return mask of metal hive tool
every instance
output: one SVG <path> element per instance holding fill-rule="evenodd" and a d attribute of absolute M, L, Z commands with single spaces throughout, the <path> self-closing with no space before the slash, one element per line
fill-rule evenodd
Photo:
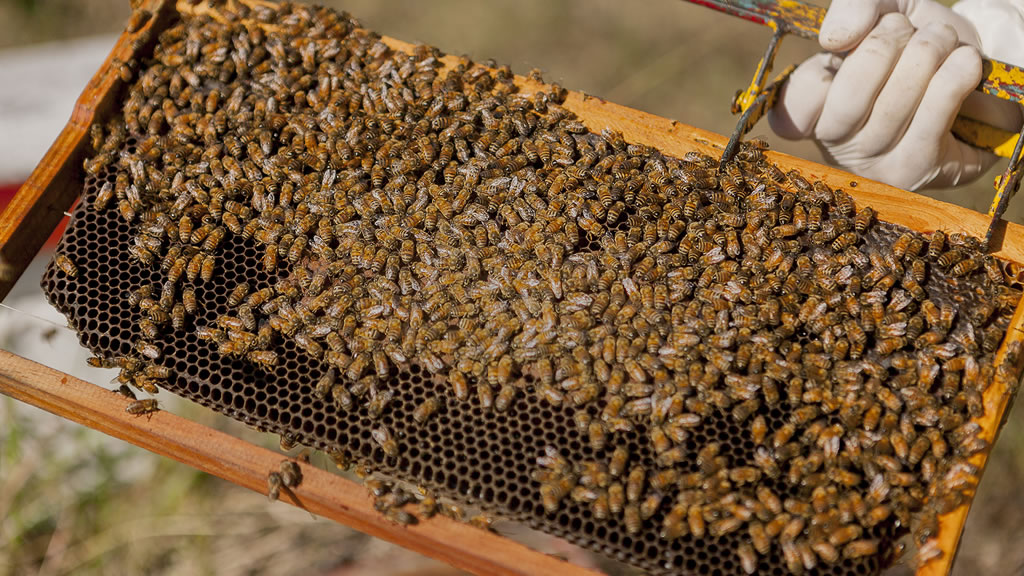
<path fill-rule="evenodd" d="M 653 572 L 680 571 L 696 574 L 729 574 L 741 571 L 734 553 L 743 538 L 738 532 L 718 538 L 662 540 L 658 534 L 668 506 L 663 506 L 634 536 L 629 535 L 618 517 L 597 522 L 590 508 L 567 500 L 556 514 L 546 515 L 533 474 L 546 446 L 559 446 L 563 455 L 577 462 L 599 456 L 573 422 L 573 409 L 543 403 L 533 394 L 522 395 L 506 413 L 482 410 L 475 395 L 465 402 L 455 401 L 445 377 L 432 375 L 415 362 L 402 367 L 392 387 L 397 396 L 378 421 L 370 417 L 365 403 L 346 413 L 315 397 L 314 387 L 325 368 L 286 338 L 275 350 L 283 362 L 269 371 L 245 361 L 221 356 L 214 345 L 197 337 L 193 327 L 212 324 L 229 310 L 227 297 L 237 283 L 247 281 L 258 289 L 288 275 L 287 269 L 270 276 L 260 266 L 261 251 L 255 242 L 233 234 L 219 246 L 217 276 L 195 288 L 200 311 L 185 330 L 166 330 L 158 339 L 165 354 L 156 362 L 175 371 L 164 387 L 253 426 L 323 450 L 341 450 L 398 479 L 424 485 L 444 497 L 473 504 L 502 517 L 520 521 L 636 567 Z M 85 191 L 57 252 L 72 259 L 80 272 L 72 278 L 55 264 L 48 268 L 42 284 L 52 302 L 80 333 L 83 344 L 105 358 L 131 354 L 139 333 L 140 312 L 128 303 L 129 294 L 147 282 L 159 284 L 167 277 L 158 265 L 146 266 L 132 259 L 129 250 L 137 225 L 128 224 L 112 210 L 98 211 L 92 207 L 103 184 L 115 185 L 117 169 L 109 168 L 86 180 Z M 722 442 L 735 466 L 751 462 L 754 446 L 744 429 L 723 413 L 696 430 L 684 444 L 691 454 L 711 440 Z M 881 523 L 871 533 L 883 542 L 882 554 L 825 567 L 834 574 L 875 574 L 885 563 L 898 530 L 890 523 Z M 654 469 L 654 455 L 641 425 L 635 431 L 623 433 L 617 442 L 627 445 L 634 460 Z M 929 287 L 935 300 L 969 308 L 976 304 L 969 294 L 958 301 L 948 277 L 938 271 Z M 399 456 L 389 458 L 371 438 L 371 431 L 382 423 L 390 428 L 403 446 Z M 415 423 L 411 413 L 425 398 L 438 395 L 445 399 L 443 408 L 423 426 Z M 864 240 L 870 246 L 890 245 L 906 229 L 878 224 Z M 788 419 L 784 404 L 760 410 L 772 430 Z M 761 566 L 764 573 L 787 573 L 777 546 Z M 579 251 L 601 251 L 600 238 L 589 238 L 580 244 Z M 133 154 L 138 142 L 129 138 L 123 148 Z M 626 231 L 630 206 L 616 228 Z M 531 389 L 532 377 L 522 374 L 523 389 Z M 687 461 L 680 469 L 690 471 L 697 465 Z M 597 138 L 592 134 L 579 134 L 579 140 Z M 785 495 L 781 482 L 776 488 Z"/>

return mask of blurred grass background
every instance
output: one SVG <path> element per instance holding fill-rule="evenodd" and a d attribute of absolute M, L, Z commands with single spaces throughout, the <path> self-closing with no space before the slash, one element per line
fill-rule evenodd
<path fill-rule="evenodd" d="M 317 520 L 286 505 L 267 503 L 266 498 L 4 398 L 0 398 L 0 576 L 28 574 L 451 574 L 450 569 L 328 521 Z M 335 0 L 324 3 L 350 12 L 375 31 L 409 41 L 426 43 L 479 60 L 493 58 L 523 75 L 535 66 L 563 86 L 723 134 L 729 134 L 735 122 L 728 105 L 735 90 L 746 85 L 769 38 L 768 30 L 675 0 L 493 0 L 485 3 L 471 0 Z M 1024 478 L 1024 408 L 1012 412 L 992 456 L 970 516 L 955 570 L 955 574 L 1023 574 L 1024 506 L 1015 495 Z M 0 49 L 90 35 L 119 33 L 128 15 L 128 0 L 0 0 Z M 187 402 L 172 398 L 163 400 L 176 413 L 272 448 L 276 440 Z M 15 340 L 0 342 L 2 348 L 18 351 L 32 338 L 44 339 L 50 357 L 78 346 L 72 333 L 32 320 Z M 983 212 L 991 197 L 994 171 L 970 187 L 927 193 Z M 783 151 L 820 162 L 821 155 L 812 143 L 779 141 L 764 123 L 753 131 Z M 815 44 L 792 38 L 783 42 L 778 68 L 814 53 Z M 38 293 L 39 271 L 29 271 L 21 287 L 24 294 Z M 1024 221 L 1024 200 L 1012 204 L 1009 219 Z M 892 574 L 908 573 L 906 567 L 896 567 Z"/>

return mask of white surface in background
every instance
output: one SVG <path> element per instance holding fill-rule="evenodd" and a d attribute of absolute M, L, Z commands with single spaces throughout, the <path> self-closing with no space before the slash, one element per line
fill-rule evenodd
<path fill-rule="evenodd" d="M 80 345 L 76 334 L 67 327 L 66 319 L 42 297 L 33 294 L 4 300 L 5 305 L 15 309 L 0 308 L 0 348 L 47 366 L 97 384 L 107 385 L 117 374 L 117 370 L 93 368 L 85 363 L 92 354 Z"/>
<path fill-rule="evenodd" d="M 117 36 L 98 36 L 68 41 L 33 45 L 9 50 L 0 50 L 0 183 L 19 183 L 27 177 L 46 152 L 70 117 L 76 99 L 103 62 L 116 41 Z"/>

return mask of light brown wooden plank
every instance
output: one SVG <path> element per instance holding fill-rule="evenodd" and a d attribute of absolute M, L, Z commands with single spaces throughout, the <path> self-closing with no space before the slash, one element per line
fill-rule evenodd
<path fill-rule="evenodd" d="M 0 351 L 0 392 L 19 400 L 255 491 L 267 493 L 267 473 L 277 469 L 284 456 L 164 411 L 136 417 L 125 412 L 129 400 L 123 396 L 7 352 Z M 365 487 L 308 464 L 300 464 L 303 474 L 302 484 L 294 490 L 294 497 L 282 489 L 281 500 L 473 573 L 483 575 L 517 575 L 560 574 L 564 576 L 597 576 L 595 572 L 528 548 L 504 537 L 439 516 L 409 527 L 393 524 L 373 509 L 372 499 Z"/>

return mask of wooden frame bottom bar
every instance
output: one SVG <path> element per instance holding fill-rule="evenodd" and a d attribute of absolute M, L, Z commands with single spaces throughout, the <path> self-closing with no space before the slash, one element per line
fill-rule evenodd
<path fill-rule="evenodd" d="M 0 351 L 0 393 L 239 485 L 266 494 L 267 474 L 276 469 L 285 456 L 164 411 L 142 416 L 129 415 L 125 410 L 130 400 L 121 395 L 5 351 Z M 373 508 L 372 498 L 363 486 L 309 464 L 301 463 L 303 482 L 293 492 L 281 491 L 280 499 L 290 504 L 470 572 L 482 575 L 514 575 L 559 574 L 563 576 L 597 576 L 597 573 L 527 547 L 504 537 L 440 516 L 409 526 L 391 523 Z"/>

